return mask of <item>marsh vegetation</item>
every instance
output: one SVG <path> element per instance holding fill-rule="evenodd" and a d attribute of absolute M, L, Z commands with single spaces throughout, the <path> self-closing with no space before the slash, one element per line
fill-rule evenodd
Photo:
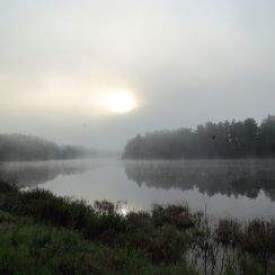
<path fill-rule="evenodd" d="M 6 274 L 115 274 L 265 274 L 274 274 L 275 270 L 274 262 L 275 252 L 275 223 L 271 220 L 262 220 L 258 219 L 245 222 L 229 219 L 223 219 L 214 224 L 209 223 L 206 213 L 192 212 L 187 205 L 155 205 L 150 212 L 140 211 L 123 214 L 118 211 L 116 204 L 106 201 L 98 201 L 91 206 L 82 201 L 77 201 L 66 198 L 57 197 L 48 191 L 40 190 L 35 190 L 28 192 L 20 192 L 17 188 L 1 181 L 0 188 L 0 231 L 1 245 L 0 261 L 1 273 Z"/>

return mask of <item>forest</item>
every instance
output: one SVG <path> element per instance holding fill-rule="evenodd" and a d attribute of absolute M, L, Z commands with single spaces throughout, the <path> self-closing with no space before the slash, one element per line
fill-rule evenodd
<path fill-rule="evenodd" d="M 0 161 L 22 161 L 41 160 L 64 159 L 68 159 L 81 158 L 93 156 L 97 153 L 93 150 L 89 150 L 85 148 L 78 146 L 72 146 L 68 145 L 60 146 L 53 142 L 48 141 L 37 137 L 27 135 L 17 134 L 0 134 Z"/>
<path fill-rule="evenodd" d="M 139 134 L 130 140 L 125 147 L 122 157 L 126 159 L 177 159 L 216 158 L 242 158 L 257 157 L 261 158 L 266 157 L 275 157 L 275 116 L 269 116 L 259 124 L 252 118 L 245 119 L 244 121 L 227 121 L 215 123 L 209 122 L 203 125 L 198 125 L 196 129 L 183 128 L 175 130 L 166 130 L 151 132 L 144 135 Z"/>

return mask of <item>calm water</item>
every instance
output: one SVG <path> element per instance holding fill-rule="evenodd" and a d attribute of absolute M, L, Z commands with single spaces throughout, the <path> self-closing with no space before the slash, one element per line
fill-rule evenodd
<path fill-rule="evenodd" d="M 125 211 L 129 210 L 148 209 L 155 203 L 164 203 L 187 202 L 193 210 L 202 210 L 207 209 L 207 213 L 215 217 L 236 217 L 242 219 L 248 219 L 256 217 L 271 218 L 275 219 L 275 160 L 195 160 L 173 161 L 123 161 L 112 159 L 99 159 L 95 160 L 83 160 L 65 161 L 10 163 L 1 165 L 2 172 L 5 176 L 14 180 L 22 189 L 41 188 L 49 190 L 60 196 L 69 196 L 74 198 L 83 199 L 91 203 L 95 200 L 106 199 L 115 202 L 120 202 Z"/>

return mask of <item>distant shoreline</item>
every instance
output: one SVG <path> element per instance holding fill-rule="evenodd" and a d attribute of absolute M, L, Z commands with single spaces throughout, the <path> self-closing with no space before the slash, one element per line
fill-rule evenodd
<path fill-rule="evenodd" d="M 231 159 L 254 158 L 275 158 L 275 120 L 274 116 L 269 116 L 258 125 L 254 118 L 249 118 L 243 121 L 227 121 L 215 123 L 209 122 L 203 125 L 198 125 L 196 129 L 182 128 L 174 130 L 164 130 L 147 133 L 143 135 L 139 134 L 127 142 L 121 158 L 128 159 L 205 159 Z"/>

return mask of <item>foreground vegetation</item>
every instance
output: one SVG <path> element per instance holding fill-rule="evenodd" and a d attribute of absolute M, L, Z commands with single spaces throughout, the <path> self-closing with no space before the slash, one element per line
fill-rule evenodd
<path fill-rule="evenodd" d="M 249 118 L 243 121 L 228 121 L 216 123 L 209 122 L 204 125 L 199 125 L 195 130 L 184 128 L 176 130 L 166 131 L 167 130 L 148 133 L 144 136 L 138 135 L 127 143 L 123 155 L 124 158 L 135 159 L 169 159 L 192 158 L 196 159 L 201 158 L 236 158 L 259 157 L 275 157 L 275 116 L 268 116 L 259 126 L 253 118 Z"/>
<path fill-rule="evenodd" d="M 150 213 L 144 212 L 129 213 L 125 215 L 119 214 L 115 205 L 106 201 L 96 202 L 93 207 L 79 201 L 74 201 L 64 198 L 59 198 L 46 191 L 37 190 L 29 192 L 20 192 L 14 187 L 2 182 L 0 186 L 0 274 L 174 274 L 275 274 L 275 225 L 273 221 L 254 220 L 243 224 L 230 220 L 220 220 L 217 225 L 210 225 L 207 218 L 200 213 L 191 213 L 186 205 L 154 206 Z"/>

